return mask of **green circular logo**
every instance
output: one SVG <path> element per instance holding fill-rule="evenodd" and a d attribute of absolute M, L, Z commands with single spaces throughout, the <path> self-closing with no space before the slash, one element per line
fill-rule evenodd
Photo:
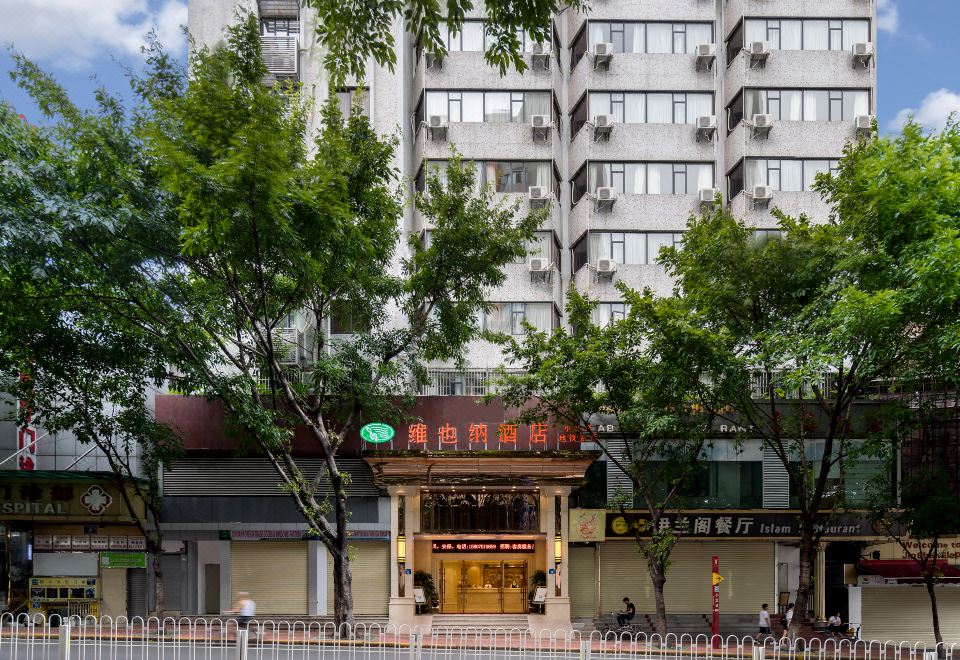
<path fill-rule="evenodd" d="M 360 429 L 360 434 L 362 439 L 367 442 L 375 444 L 381 444 L 386 443 L 393 439 L 395 435 L 394 429 L 390 426 L 386 424 L 377 422 L 368 424 L 364 426 Z"/>

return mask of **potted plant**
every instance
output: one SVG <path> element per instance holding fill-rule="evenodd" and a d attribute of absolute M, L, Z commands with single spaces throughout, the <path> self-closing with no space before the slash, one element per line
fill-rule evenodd
<path fill-rule="evenodd" d="M 535 570 L 531 577 L 531 588 L 528 594 L 528 599 L 531 611 L 534 607 L 534 603 L 533 603 L 536 593 L 537 588 L 542 587 L 546 587 L 547 583 L 547 576 L 545 571 L 541 570 Z"/>
<path fill-rule="evenodd" d="M 438 605 L 437 596 L 432 574 L 422 570 L 417 570 L 414 575 L 414 587 L 420 587 L 423 589 L 428 611 Z"/>

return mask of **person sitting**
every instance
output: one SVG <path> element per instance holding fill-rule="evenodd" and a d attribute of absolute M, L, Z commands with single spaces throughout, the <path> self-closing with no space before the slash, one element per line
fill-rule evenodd
<path fill-rule="evenodd" d="M 617 614 L 617 620 L 619 627 L 623 627 L 633 619 L 636 613 L 636 609 L 633 603 L 631 603 L 629 597 L 623 597 L 624 609 Z"/>
<path fill-rule="evenodd" d="M 842 620 L 839 611 L 828 619 L 828 630 L 832 636 L 838 635 L 843 636 L 846 632 L 846 627 L 842 624 Z"/>

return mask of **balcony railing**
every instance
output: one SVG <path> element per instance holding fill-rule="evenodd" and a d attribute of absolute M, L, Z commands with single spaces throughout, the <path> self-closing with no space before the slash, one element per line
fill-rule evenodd
<path fill-rule="evenodd" d="M 486 395 L 495 391 L 495 382 L 497 375 L 495 369 L 470 369 L 462 370 L 437 368 L 427 370 L 428 382 L 420 387 L 419 396 L 472 396 L 477 397 Z M 519 370 L 506 370 L 507 374 L 518 374 L 523 372 Z"/>
<path fill-rule="evenodd" d="M 264 62 L 271 75 L 277 77 L 294 77 L 298 75 L 298 58 L 299 46 L 297 37 L 265 35 L 261 37 L 261 49 Z"/>

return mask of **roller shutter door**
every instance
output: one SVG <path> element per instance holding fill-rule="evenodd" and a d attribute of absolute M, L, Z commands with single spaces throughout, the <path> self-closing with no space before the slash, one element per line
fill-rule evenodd
<path fill-rule="evenodd" d="M 147 613 L 147 592 L 148 588 L 147 571 L 145 568 L 127 569 L 127 617 L 146 617 Z"/>
<path fill-rule="evenodd" d="M 294 541 L 250 541 L 246 542 L 231 542 L 230 568 L 231 572 L 231 589 L 234 600 L 238 592 L 248 592 L 257 605 L 256 615 L 307 615 L 308 560 L 307 543 Z"/>
<path fill-rule="evenodd" d="M 179 554 L 167 554 L 162 556 L 161 561 L 161 565 L 164 581 L 164 591 L 165 609 L 168 611 L 183 611 L 182 596 L 183 568 L 184 563 L 182 560 L 183 556 Z"/>
<path fill-rule="evenodd" d="M 576 617 L 591 618 L 595 617 L 596 561 L 594 547 L 569 547 L 569 553 L 570 559 L 568 580 L 571 603 L 571 616 Z"/>
<path fill-rule="evenodd" d="M 711 556 L 718 555 L 720 564 L 720 571 L 725 579 L 721 586 L 720 612 L 731 614 L 750 614 L 759 607 L 759 603 L 770 602 L 774 595 L 774 547 L 773 543 L 723 542 L 706 543 L 680 542 L 672 552 L 665 591 L 665 598 L 668 613 L 706 614 L 712 610 L 711 591 Z M 644 558 L 634 542 L 605 542 L 601 546 L 601 612 L 612 612 L 620 609 L 623 596 L 629 596 L 641 613 L 653 612 L 655 608 L 654 594 Z"/>
<path fill-rule="evenodd" d="M 925 587 L 914 586 L 868 587 L 861 587 L 862 622 L 861 639 L 866 640 L 934 643 L 931 607 Z M 936 588 L 936 594 L 941 630 L 945 643 L 960 643 L 960 588 L 947 586 Z"/>
<path fill-rule="evenodd" d="M 360 615 L 387 615 L 390 595 L 390 544 L 381 542 L 360 542 L 350 546 L 350 563 L 352 574 L 354 613 Z M 333 558 L 328 555 L 327 568 L 327 612 L 331 617 L 334 612 L 334 595 Z"/>

